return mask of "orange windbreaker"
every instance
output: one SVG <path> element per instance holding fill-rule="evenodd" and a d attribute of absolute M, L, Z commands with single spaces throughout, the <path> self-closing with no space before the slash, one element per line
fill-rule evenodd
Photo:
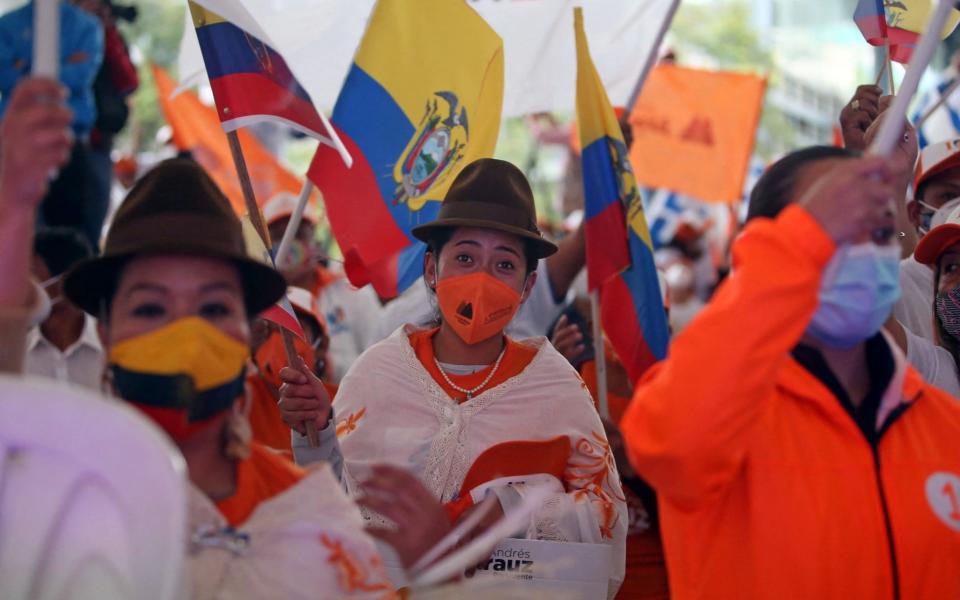
<path fill-rule="evenodd" d="M 836 248 L 816 221 L 800 206 L 790 206 L 776 220 L 762 219 L 749 225 L 734 247 L 734 272 L 700 316 L 673 341 L 668 358 L 646 373 L 621 424 L 633 466 L 658 491 L 671 594 L 676 598 L 744 598 L 891 599 L 960 598 L 960 405 L 956 399 L 929 385 L 893 350 L 898 366 L 880 407 L 880 438 L 874 448 L 829 389 L 791 357 L 790 352 L 802 336 L 816 308 L 821 273 Z"/>

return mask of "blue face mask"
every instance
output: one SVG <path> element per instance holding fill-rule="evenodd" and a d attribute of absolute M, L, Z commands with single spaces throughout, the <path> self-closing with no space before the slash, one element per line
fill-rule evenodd
<path fill-rule="evenodd" d="M 893 306 L 900 296 L 899 273 L 900 254 L 901 250 L 898 244 L 881 246 L 869 242 L 861 244 L 842 246 L 836 253 L 824 273 L 819 294 L 819 306 L 807 330 L 810 335 L 831 347 L 845 349 L 852 347 L 876 334 L 890 316 Z"/>

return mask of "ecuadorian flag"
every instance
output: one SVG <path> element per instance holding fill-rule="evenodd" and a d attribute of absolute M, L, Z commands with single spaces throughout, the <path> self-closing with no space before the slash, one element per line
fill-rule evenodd
<path fill-rule="evenodd" d="M 306 91 L 302 88 L 281 56 L 266 44 L 210 10 L 191 1 L 188 2 L 205 65 L 217 106 L 217 112 L 224 130 L 229 132 L 265 120 L 280 121 L 327 144 L 331 143 L 326 134 L 328 130 Z"/>
<path fill-rule="evenodd" d="M 889 45 L 890 59 L 905 64 L 909 63 L 913 50 L 916 46 L 929 18 L 932 13 L 933 3 L 929 0 L 899 0 L 892 2 L 881 0 L 859 0 L 855 8 L 854 20 L 867 42 L 875 46 Z M 946 39 L 960 22 L 960 12 L 952 10 L 941 34 L 941 39 Z"/>
<path fill-rule="evenodd" d="M 492 156 L 499 130 L 503 93 L 504 70 L 502 40 L 471 7 L 461 0 L 379 0 L 373 10 L 367 28 L 334 108 L 331 122 L 355 162 L 348 170 L 333 149 L 320 145 L 307 174 L 323 194 L 328 219 L 345 259 L 345 270 L 353 285 L 373 284 L 380 297 L 394 297 L 422 276 L 423 245 L 410 236 L 411 227 L 434 220 L 446 191 L 461 168 L 476 159 Z"/>
<path fill-rule="evenodd" d="M 590 56 L 580 8 L 575 8 L 575 25 L 577 57 L 577 117 L 580 137 L 586 219 L 588 284 L 591 291 L 599 288 L 601 315 L 605 333 L 635 383 L 650 365 L 665 357 L 669 335 L 653 255 L 653 247 L 643 211 L 641 198 L 629 163 L 628 152 L 616 117 Z"/>

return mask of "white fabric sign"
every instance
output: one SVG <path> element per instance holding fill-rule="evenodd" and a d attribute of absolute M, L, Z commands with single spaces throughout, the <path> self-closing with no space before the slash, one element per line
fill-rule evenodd
<path fill-rule="evenodd" d="M 573 7 L 582 6 L 592 57 L 613 105 L 625 105 L 634 86 L 659 29 L 669 10 L 670 0 L 467 0 L 504 39 L 505 70 L 504 117 L 516 116 L 543 111 L 575 111 L 576 58 L 573 31 Z M 200 4 L 232 21 L 280 52 L 320 110 L 332 110 L 364 31 L 375 0 L 195 0 Z M 191 27 L 184 32 L 179 65 L 180 78 L 186 82 L 204 69 L 197 46 L 195 33 Z"/>

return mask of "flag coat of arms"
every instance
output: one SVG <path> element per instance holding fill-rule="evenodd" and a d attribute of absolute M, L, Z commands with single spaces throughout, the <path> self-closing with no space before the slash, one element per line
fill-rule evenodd
<path fill-rule="evenodd" d="M 376 5 L 332 113 L 332 125 L 355 162 L 348 170 L 332 148 L 320 145 L 307 174 L 323 194 L 328 219 L 345 259 L 345 270 L 353 285 L 373 284 L 380 297 L 394 297 L 421 277 L 424 246 L 409 235 L 414 226 L 433 221 L 448 187 L 463 166 L 479 158 L 492 156 L 499 130 L 503 93 L 503 55 L 501 38 L 462 0 L 380 0 Z"/>
<path fill-rule="evenodd" d="M 666 355 L 669 334 L 654 261 L 652 244 L 644 214 L 642 200 L 628 158 L 628 152 L 617 119 L 591 59 L 583 26 L 582 14 L 579 8 L 574 10 L 577 57 L 577 117 L 580 138 L 586 220 L 588 285 L 591 290 L 599 289 L 601 316 L 606 334 L 633 382 L 638 381 L 644 370 Z"/>

